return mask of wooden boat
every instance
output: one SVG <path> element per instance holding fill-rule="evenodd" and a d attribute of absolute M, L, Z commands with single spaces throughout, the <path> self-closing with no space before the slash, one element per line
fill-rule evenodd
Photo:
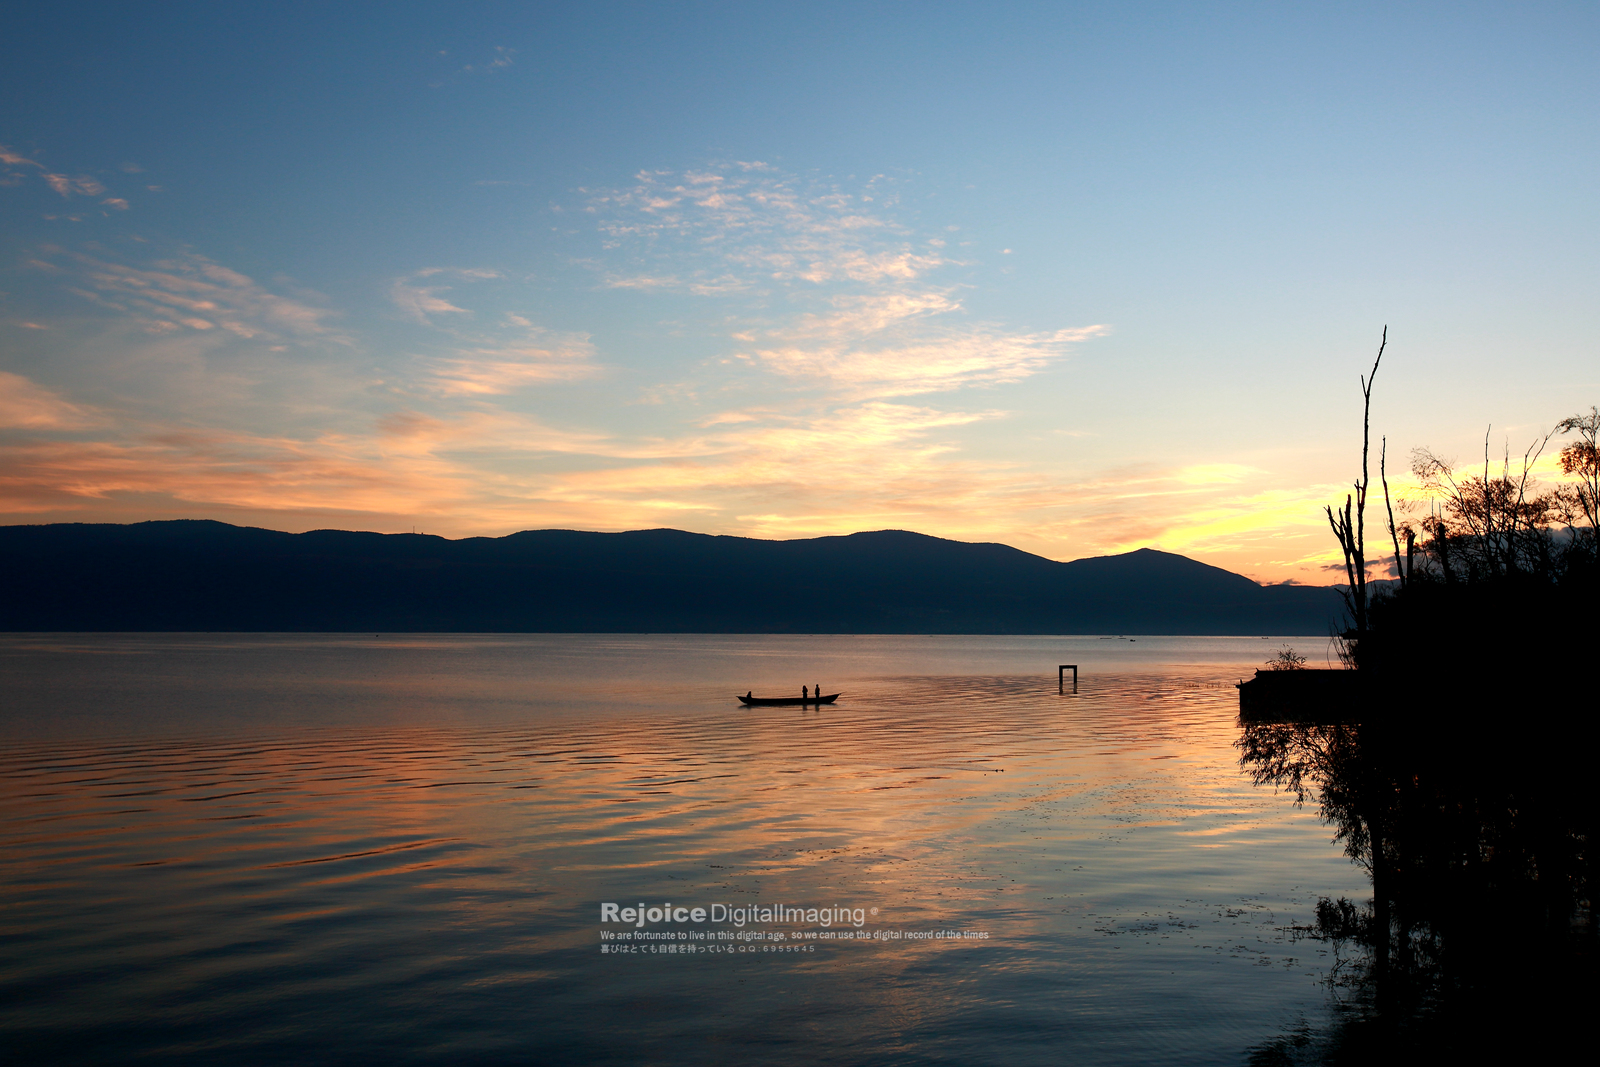
<path fill-rule="evenodd" d="M 748 695 L 736 697 L 744 706 L 788 706 L 818 704 L 832 704 L 840 694 L 836 694 L 808 697 L 758 698 Z"/>

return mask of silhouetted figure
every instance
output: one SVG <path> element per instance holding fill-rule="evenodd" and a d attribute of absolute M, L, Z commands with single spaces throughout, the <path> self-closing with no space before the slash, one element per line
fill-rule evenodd
<path fill-rule="evenodd" d="M 820 701 L 821 697 L 821 687 L 819 683 L 813 690 L 815 698 Z"/>
<path fill-rule="evenodd" d="M 752 691 L 747 691 L 746 698 L 744 698 L 748 701 L 752 698 L 753 689 Z"/>
<path fill-rule="evenodd" d="M 802 698 L 804 703 L 808 699 L 808 691 L 807 687 L 803 685 L 802 690 Z"/>

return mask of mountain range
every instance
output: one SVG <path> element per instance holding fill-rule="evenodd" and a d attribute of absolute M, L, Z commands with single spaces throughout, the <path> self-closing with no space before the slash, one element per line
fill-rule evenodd
<path fill-rule="evenodd" d="M 661 529 L 614 533 L 544 530 L 453 540 L 431 535 L 322 531 L 294 534 L 204 520 L 0 527 L 0 631 L 50 631 L 916 633 L 1013 634 L 1326 634 L 1338 626 L 1342 603 L 1333 587 L 1271 586 L 1178 555 L 1149 549 L 1061 563 L 995 543 L 963 543 L 901 530 L 772 542 Z"/>

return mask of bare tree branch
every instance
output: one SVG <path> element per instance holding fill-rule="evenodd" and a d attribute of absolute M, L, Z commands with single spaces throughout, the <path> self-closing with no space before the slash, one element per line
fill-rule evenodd
<path fill-rule="evenodd" d="M 1347 600 L 1358 634 L 1366 631 L 1368 602 L 1364 532 L 1364 515 L 1370 481 L 1369 470 L 1370 438 L 1370 405 L 1373 383 L 1386 347 L 1388 328 L 1384 326 L 1379 349 L 1371 371 L 1360 379 L 1363 396 L 1363 438 L 1361 479 L 1355 483 L 1353 498 L 1349 494 L 1341 517 L 1330 507 L 1325 507 L 1332 528 L 1344 554 L 1350 585 Z"/>
<path fill-rule="evenodd" d="M 1398 533 L 1386 475 L 1386 435 L 1381 440 L 1380 463 L 1380 477 L 1383 489 L 1388 522 L 1388 528 L 1393 545 L 1396 574 L 1402 588 L 1405 586 L 1408 576 L 1406 569 L 1402 566 Z M 1409 529 L 1408 531 L 1408 546 L 1410 542 Z"/>

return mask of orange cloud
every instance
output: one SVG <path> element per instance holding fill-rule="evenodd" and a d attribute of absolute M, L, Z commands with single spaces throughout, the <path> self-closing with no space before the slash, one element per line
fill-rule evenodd
<path fill-rule="evenodd" d="M 706 532 L 773 537 L 814 536 L 893 526 L 963 539 L 1006 542 L 1056 559 L 1155 545 L 1266 578 L 1324 581 L 1320 567 L 1335 556 L 1319 510 L 1339 486 L 1290 487 L 1271 483 L 1288 479 L 1240 462 L 1220 481 L 1208 465 L 1107 471 L 1092 477 L 1067 478 L 1036 467 L 963 458 L 960 434 L 966 427 L 1004 417 L 874 401 L 800 415 L 750 412 L 685 436 L 654 439 L 557 430 L 527 416 L 489 409 L 441 416 L 405 409 L 378 418 L 367 432 L 324 433 L 301 438 L 223 430 L 95 423 L 77 406 L 37 388 L 6 393 L 31 398 L 25 406 L 2 409 L 13 428 L 0 438 L 0 509 L 13 514 L 142 518 L 155 513 L 238 516 L 287 529 L 318 525 L 309 516 L 340 514 L 344 525 L 392 530 L 423 524 L 432 532 L 461 536 L 557 526 L 603 530 L 678 524 Z M 51 438 L 61 430 L 95 433 L 93 440 Z M 539 456 L 570 458 L 547 464 Z"/>
<path fill-rule="evenodd" d="M 68 402 L 56 393 L 42 387 L 22 376 L 0 370 L 0 429 L 64 430 L 79 429 L 96 425 L 102 420 L 90 409 Z"/>
<path fill-rule="evenodd" d="M 455 355 L 433 361 L 430 385 L 444 396 L 492 395 L 509 393 L 536 384 L 576 380 L 595 376 L 600 370 L 592 363 L 593 347 L 587 337 L 552 338 L 545 344 L 513 344 L 497 347 L 458 349 Z"/>
<path fill-rule="evenodd" d="M 74 194 L 90 196 L 99 196 L 105 192 L 105 187 L 94 179 L 84 175 L 74 176 L 47 172 L 43 176 L 52 189 L 65 199 Z"/>
<path fill-rule="evenodd" d="M 45 170 L 44 165 L 28 157 L 20 155 L 4 145 L 0 145 L 0 164 L 11 165 L 31 166 L 40 170 Z"/>

